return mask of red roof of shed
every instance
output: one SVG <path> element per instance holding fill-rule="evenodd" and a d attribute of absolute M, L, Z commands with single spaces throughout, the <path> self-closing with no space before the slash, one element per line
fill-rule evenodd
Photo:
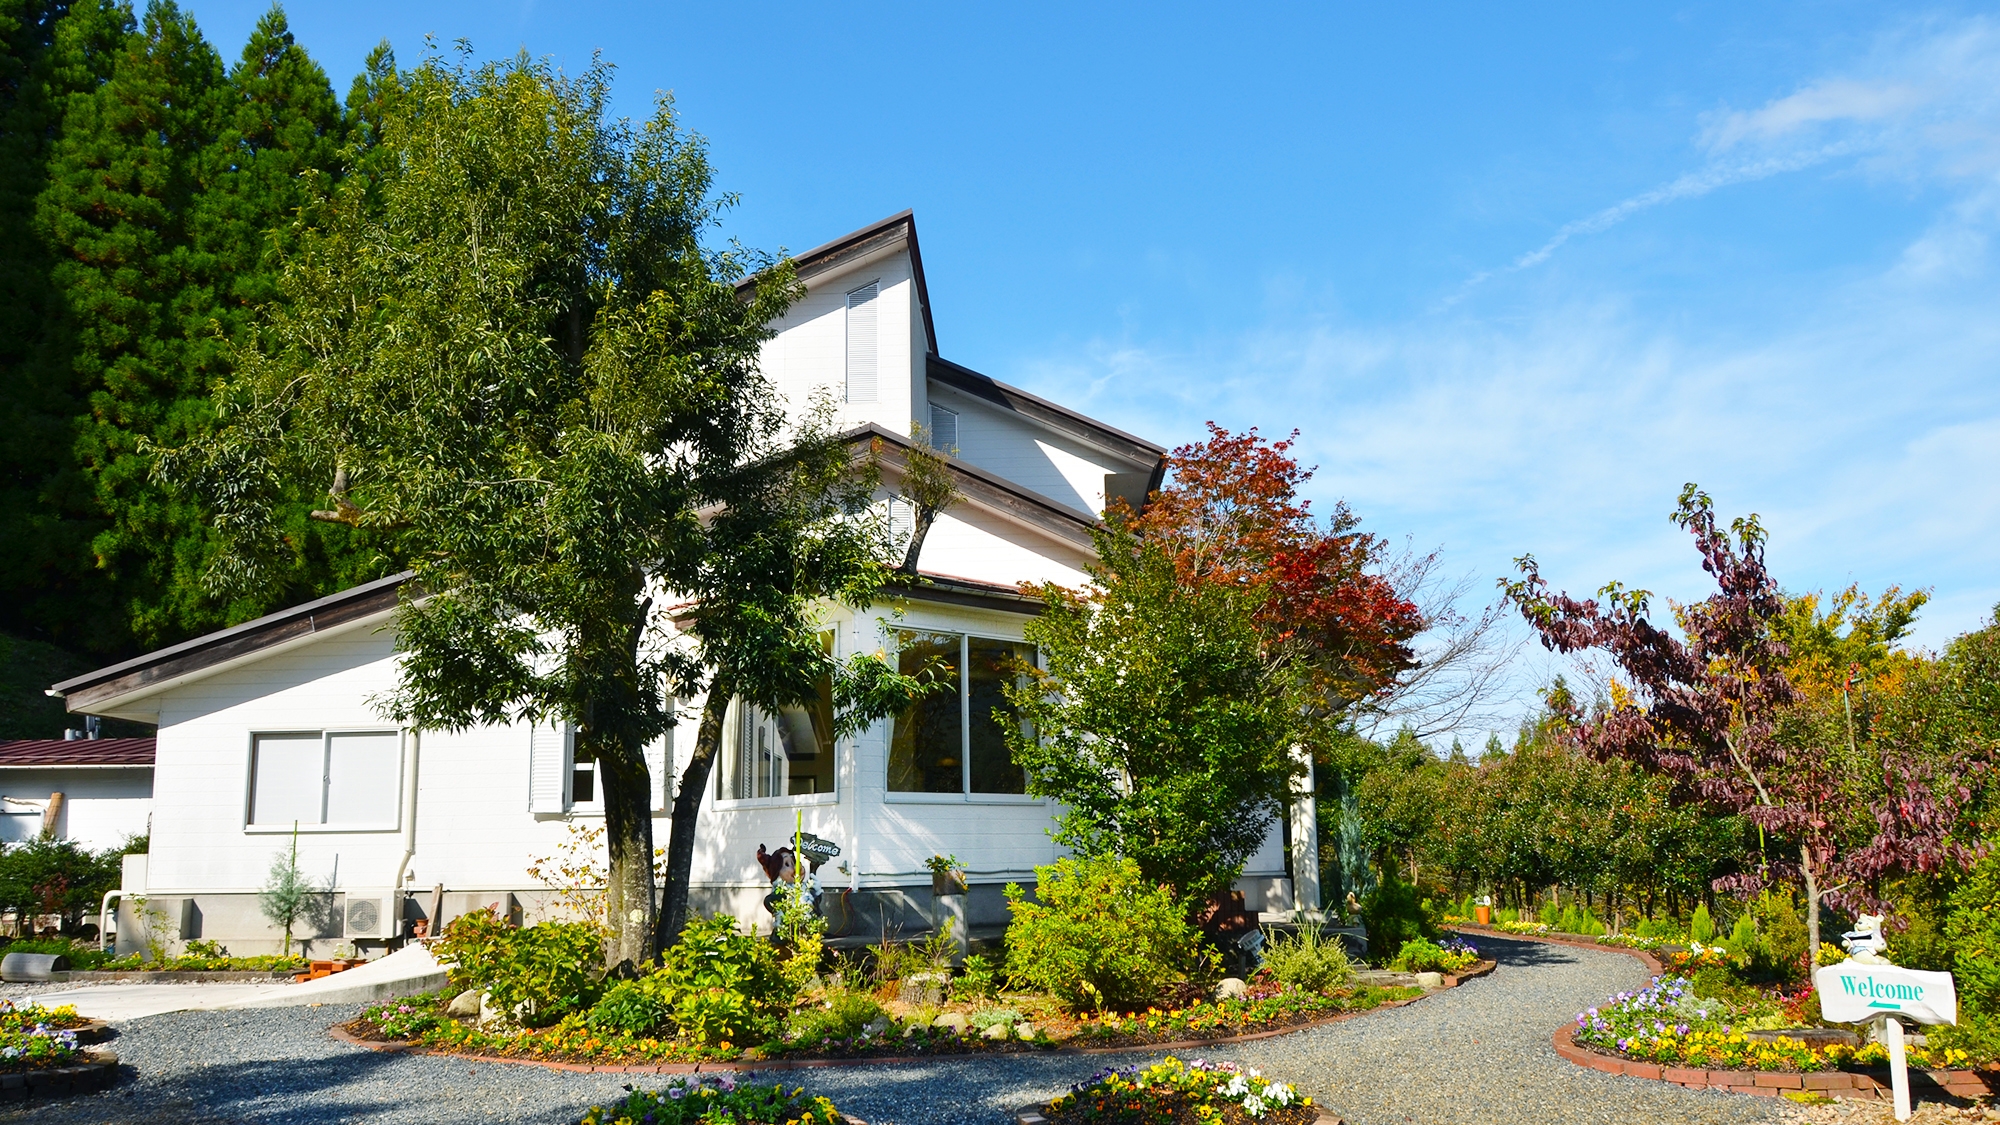
<path fill-rule="evenodd" d="M 0 740 L 0 768 L 34 766 L 152 766 L 155 761 L 156 738 L 135 738 Z"/>

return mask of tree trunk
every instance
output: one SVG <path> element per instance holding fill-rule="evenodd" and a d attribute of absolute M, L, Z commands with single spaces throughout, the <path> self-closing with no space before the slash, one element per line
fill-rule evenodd
<path fill-rule="evenodd" d="M 622 744 L 623 740 L 593 739 L 603 803 L 608 854 L 606 971 L 620 978 L 632 976 L 640 965 L 652 959 L 656 951 L 653 940 L 657 924 L 653 868 L 654 853 L 650 779 L 642 748 Z"/>
<path fill-rule="evenodd" d="M 665 888 L 658 923 L 658 947 L 663 948 L 676 942 L 688 919 L 689 884 L 700 808 L 723 734 L 724 719 L 734 690 L 734 678 L 720 673 L 710 686 L 692 756 L 683 772 L 672 808 Z"/>
<path fill-rule="evenodd" d="M 1807 919 L 1809 967 L 1809 975 L 1815 974 L 1820 966 L 1820 894 L 1811 863 L 1811 852 L 1809 846 L 1802 843 L 1800 847 L 1802 876 L 1807 906 Z"/>

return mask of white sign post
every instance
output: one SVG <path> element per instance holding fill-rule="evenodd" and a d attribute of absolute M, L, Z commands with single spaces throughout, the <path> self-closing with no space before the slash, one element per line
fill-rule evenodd
<path fill-rule="evenodd" d="M 1868 959 L 1859 958 L 1819 969 L 1814 979 L 1824 1019 L 1835 1022 L 1877 1022 L 1882 1038 L 1889 1052 L 1895 1115 L 1899 1122 L 1911 1116 L 1902 1019 L 1928 1025 L 1956 1023 L 1956 995 L 1951 974 L 1901 968 L 1867 955 Z"/>

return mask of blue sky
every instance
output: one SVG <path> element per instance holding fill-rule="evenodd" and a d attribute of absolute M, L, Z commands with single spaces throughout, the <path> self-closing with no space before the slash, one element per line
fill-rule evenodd
<path fill-rule="evenodd" d="M 801 249 L 908 206 L 917 213 L 943 354 L 1169 444 L 1199 436 L 1203 421 L 1300 434 L 1319 497 L 1344 499 L 1379 533 L 1434 549 L 1484 597 L 1515 555 L 1534 552 L 1556 585 L 1591 591 L 1612 578 L 1685 599 L 1706 591 L 1690 545 L 1665 519 L 1683 481 L 1700 481 L 1726 515 L 1758 511 L 1772 530 L 1771 562 L 1789 587 L 1931 587 L 1918 639 L 1933 646 L 1984 621 L 2000 597 L 2000 296 L 1991 240 L 2000 222 L 2000 17 L 1975 7 L 1843 3 L 1626 5 L 1322 5 L 1309 8 L 970 6 L 294 2 L 293 29 L 344 89 L 369 46 L 387 37 L 410 64 L 429 34 L 499 56 L 524 48 L 576 71 L 597 51 L 616 66 L 620 111 L 643 116 L 656 90 L 672 90 L 688 124 L 709 137 L 722 186 L 743 196 L 726 230 L 753 247 Z M 263 4 L 192 0 L 188 7 L 232 58 Z"/>

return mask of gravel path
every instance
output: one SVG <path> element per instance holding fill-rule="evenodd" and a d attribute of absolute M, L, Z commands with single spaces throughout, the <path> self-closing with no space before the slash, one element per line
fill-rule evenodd
<path fill-rule="evenodd" d="M 1725 1123 L 1774 1120 L 1779 1108 L 1769 1100 L 1696 1091 L 1579 1068 L 1555 1056 L 1548 1037 L 1557 1024 L 1611 993 L 1643 980 L 1639 962 L 1617 954 L 1481 937 L 1480 945 L 1501 962 L 1495 974 L 1411 1005 L 1311 1031 L 1209 1052 L 1293 1081 L 1354 1125 L 1481 1123 Z M 328 1025 L 352 1017 L 355 1008 L 324 1007 L 175 1013 L 131 1021 L 113 1046 L 138 1073 L 108 1093 L 0 1113 L 0 1122 L 33 1121 L 39 1125 L 330 1125 L 353 1122 L 389 1125 L 474 1125 L 507 1122 L 559 1125 L 577 1120 L 588 1105 L 618 1098 L 630 1076 L 574 1074 L 527 1067 L 379 1054 L 337 1044 L 326 1035 Z M 907 1066 L 844 1067 L 783 1073 L 875 1125 L 1004 1125 L 1012 1108 L 1055 1095 L 1099 1067 L 1157 1057 L 1133 1056 L 1019 1056 Z"/>

